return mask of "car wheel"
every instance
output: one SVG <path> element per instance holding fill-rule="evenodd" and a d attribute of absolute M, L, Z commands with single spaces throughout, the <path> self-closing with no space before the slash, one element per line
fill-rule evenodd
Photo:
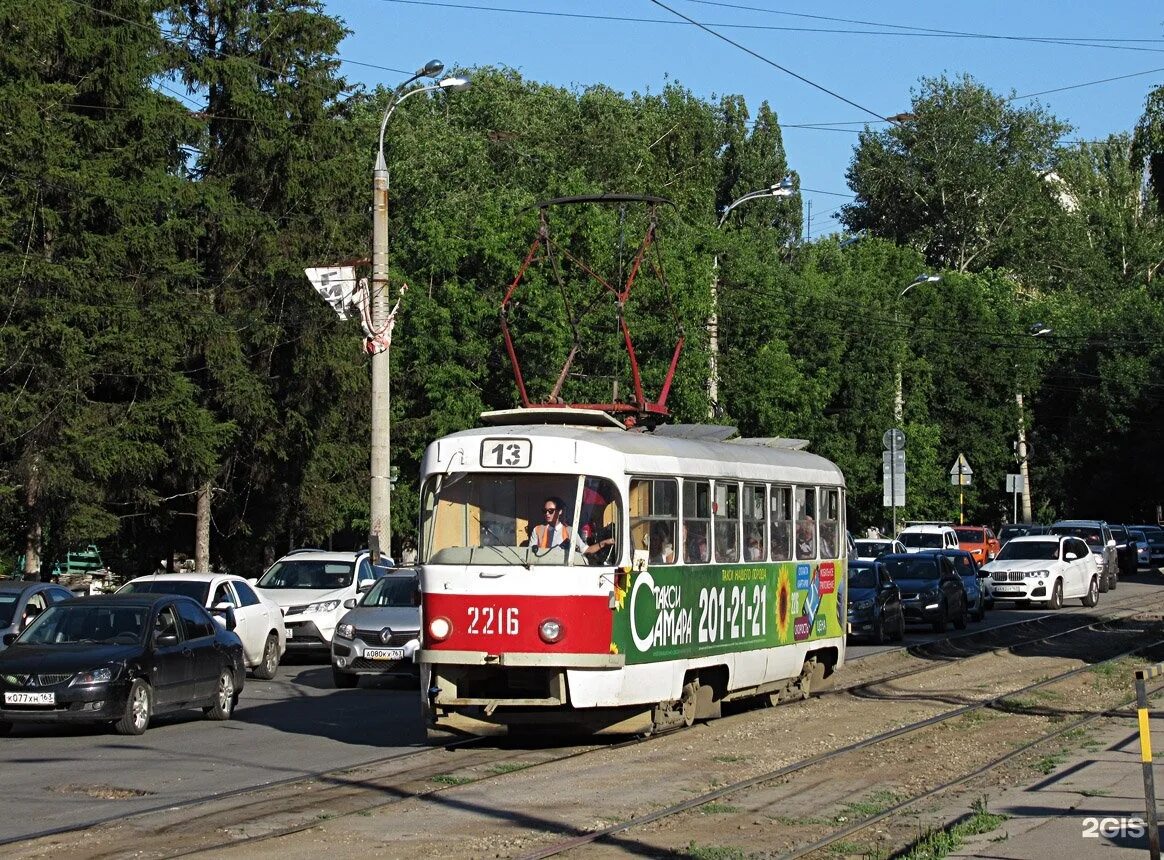
<path fill-rule="evenodd" d="M 1109 589 L 1109 577 L 1105 574 L 1101 574 L 1099 577 L 1099 593 L 1106 593 Z"/>
<path fill-rule="evenodd" d="M 265 680 L 274 679 L 279 663 L 278 644 L 278 638 L 276 633 L 270 633 L 266 641 L 261 661 L 253 670 L 254 677 Z"/>
<path fill-rule="evenodd" d="M 353 673 L 344 672 L 337 669 L 333 668 L 333 678 L 334 686 L 339 689 L 350 689 L 358 686 L 359 676 Z"/>
<path fill-rule="evenodd" d="M 1057 579 L 1053 587 L 1051 596 L 1047 604 L 1048 609 L 1057 610 L 1061 608 L 1063 604 L 1063 597 L 1062 580 Z"/>
<path fill-rule="evenodd" d="M 900 614 L 897 626 L 894 633 L 891 637 L 892 641 L 896 642 L 900 642 L 904 639 L 905 631 L 905 625 L 904 616 Z"/>
<path fill-rule="evenodd" d="M 945 633 L 947 628 L 947 613 L 945 605 L 943 605 L 940 610 L 938 618 L 932 622 L 932 628 L 935 633 Z"/>
<path fill-rule="evenodd" d="M 1109 589 L 1113 591 L 1116 590 L 1118 583 L 1118 571 L 1113 571 L 1110 576 Z"/>
<path fill-rule="evenodd" d="M 122 718 L 114 723 L 114 730 L 120 735 L 141 735 L 147 730 L 152 714 L 152 690 L 147 682 L 139 678 L 132 682 L 127 698 L 125 712 Z"/>
<path fill-rule="evenodd" d="M 1097 577 L 1092 577 L 1090 581 L 1087 593 L 1081 600 L 1082 605 L 1086 607 L 1093 607 L 1097 605 L 1099 597 L 1099 590 Z"/>
<path fill-rule="evenodd" d="M 967 606 L 963 601 L 959 614 L 954 620 L 954 625 L 957 630 L 965 630 L 967 626 Z"/>
<path fill-rule="evenodd" d="M 203 707 L 203 713 L 207 719 L 223 721 L 228 719 L 232 716 L 237 700 L 233 671 L 229 668 L 223 668 L 218 681 L 213 705 Z"/>

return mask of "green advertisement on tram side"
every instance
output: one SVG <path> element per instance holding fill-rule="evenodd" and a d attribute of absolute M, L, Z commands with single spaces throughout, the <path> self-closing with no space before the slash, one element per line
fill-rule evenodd
<path fill-rule="evenodd" d="M 627 665 L 765 648 L 845 635 L 845 580 L 837 561 L 739 564 L 735 565 L 658 566 L 630 572 L 616 584 L 611 652 L 625 655 Z"/>

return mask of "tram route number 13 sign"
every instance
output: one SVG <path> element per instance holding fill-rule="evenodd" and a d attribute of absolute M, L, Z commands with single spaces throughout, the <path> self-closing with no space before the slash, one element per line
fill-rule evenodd
<path fill-rule="evenodd" d="M 530 467 L 532 456 L 532 443 L 530 439 L 508 437 L 500 438 L 484 438 L 481 447 L 480 462 L 482 468 L 515 469 L 523 469 Z"/>

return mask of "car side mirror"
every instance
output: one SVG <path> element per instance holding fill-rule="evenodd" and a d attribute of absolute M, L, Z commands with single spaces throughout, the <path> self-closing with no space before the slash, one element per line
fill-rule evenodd
<path fill-rule="evenodd" d="M 12 645 L 18 637 L 18 634 L 14 633 L 8 633 L 3 635 L 3 643 L 6 647 Z"/>
<path fill-rule="evenodd" d="M 346 609 L 353 609 L 357 604 L 356 598 L 349 598 L 344 600 L 342 605 Z"/>
<path fill-rule="evenodd" d="M 258 581 L 258 578 L 249 578 L 245 581 L 251 585 L 253 586 L 257 585 Z"/>
<path fill-rule="evenodd" d="M 155 646 L 160 648 L 174 646 L 178 644 L 178 636 L 174 633 L 169 634 L 155 636 Z"/>
<path fill-rule="evenodd" d="M 1077 560 L 1080 556 L 1074 552 L 1067 552 L 1065 555 L 1065 560 L 1070 561 Z"/>
<path fill-rule="evenodd" d="M 369 580 L 360 583 L 357 588 L 357 591 L 362 594 L 367 592 L 374 586 L 375 582 L 374 580 Z"/>
<path fill-rule="evenodd" d="M 237 625 L 233 604 L 224 601 L 217 604 L 211 610 L 213 614 L 222 616 L 225 629 L 232 631 L 236 629 Z"/>
<path fill-rule="evenodd" d="M 1117 542 L 1113 539 L 1109 539 L 1107 542 L 1106 546 L 1111 547 L 1115 547 Z"/>

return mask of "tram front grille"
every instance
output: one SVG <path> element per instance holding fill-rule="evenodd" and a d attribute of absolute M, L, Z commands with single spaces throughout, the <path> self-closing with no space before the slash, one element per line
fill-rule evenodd
<path fill-rule="evenodd" d="M 457 697 L 464 699 L 504 700 L 509 699 L 554 699 L 553 681 L 559 676 L 557 670 L 542 668 L 471 667 L 466 669 L 456 677 Z"/>

